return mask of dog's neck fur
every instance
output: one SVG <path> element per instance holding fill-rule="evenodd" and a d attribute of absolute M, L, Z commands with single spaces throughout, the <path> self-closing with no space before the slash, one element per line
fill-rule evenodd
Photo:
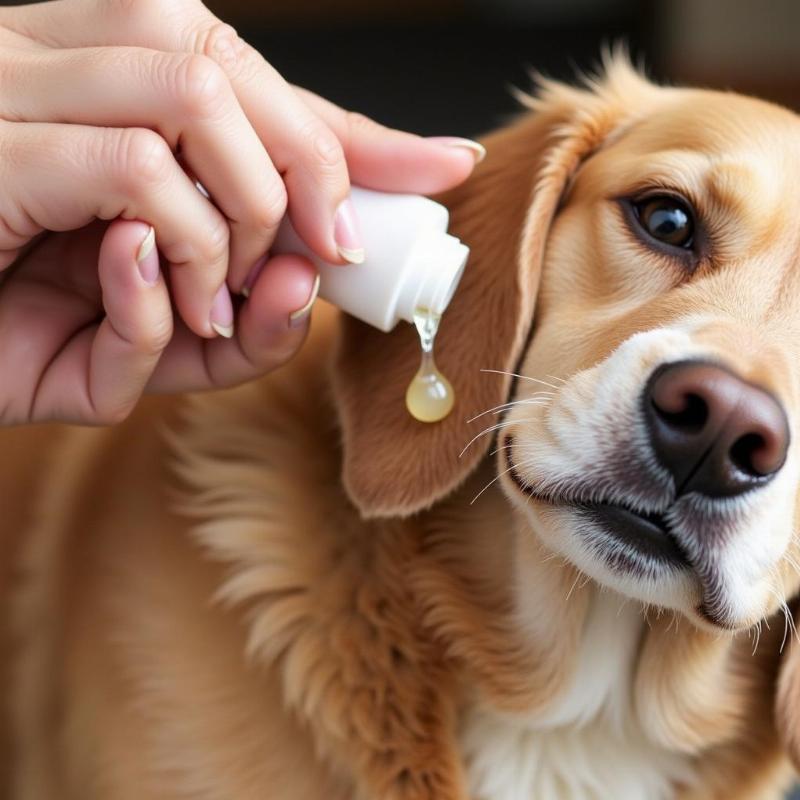
<path fill-rule="evenodd" d="M 506 618 L 502 631 L 506 652 L 498 641 L 492 662 L 486 652 L 475 660 L 489 666 L 486 673 L 477 668 L 461 712 L 459 747 L 466 766 L 471 797 L 481 800 L 584 798 L 666 798 L 674 796 L 675 784 L 689 782 L 692 772 L 689 758 L 653 742 L 642 729 L 634 708 L 635 673 L 647 624 L 641 607 L 612 592 L 603 590 L 545 552 L 525 524 L 510 517 L 506 501 L 498 491 L 473 506 L 461 502 L 473 488 L 469 486 L 451 506 L 470 509 L 460 521 L 453 518 L 453 508 L 443 512 L 449 528 L 457 530 L 460 552 L 477 572 L 460 572 L 473 589 L 482 584 L 483 592 L 472 596 L 488 598 L 494 612 Z M 457 544 L 438 538 L 435 545 L 444 549 L 436 556 L 452 565 L 454 554 L 444 550 Z M 508 678 L 518 669 L 516 681 Z M 506 677 L 493 681 L 498 673 Z"/>
<path fill-rule="evenodd" d="M 469 777 L 471 797 L 477 800 L 513 800 L 524 797 L 551 800 L 567 797 L 582 800 L 611 797 L 627 800 L 672 798 L 677 783 L 689 783 L 692 775 L 691 759 L 651 742 L 639 724 L 633 704 L 635 668 L 646 623 L 638 604 L 627 603 L 621 596 L 589 585 L 585 586 L 587 609 L 572 664 L 564 664 L 564 683 L 539 709 L 509 713 L 474 702 L 466 709 L 459 737 Z M 519 615 L 532 620 L 543 613 L 534 593 L 518 586 Z M 570 603 L 570 591 L 556 596 L 556 602 Z M 536 574 L 526 576 L 535 583 Z"/>

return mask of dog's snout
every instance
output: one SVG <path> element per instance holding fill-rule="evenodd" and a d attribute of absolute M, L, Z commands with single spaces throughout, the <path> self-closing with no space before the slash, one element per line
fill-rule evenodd
<path fill-rule="evenodd" d="M 648 380 L 644 394 L 645 417 L 651 443 L 659 462 L 672 473 L 678 493 L 696 492 L 711 497 L 722 497 L 740 494 L 771 479 L 784 464 L 789 442 L 789 428 L 786 414 L 781 404 L 765 389 L 747 382 L 724 367 L 704 362 L 680 362 L 659 367 Z"/>

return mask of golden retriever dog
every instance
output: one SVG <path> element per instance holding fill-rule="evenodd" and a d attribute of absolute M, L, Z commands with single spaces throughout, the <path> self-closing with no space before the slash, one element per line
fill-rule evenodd
<path fill-rule="evenodd" d="M 800 652 L 790 610 L 800 583 L 796 523 L 800 483 L 800 118 L 786 109 L 732 94 L 654 86 L 616 57 L 600 79 L 577 88 L 545 81 L 519 120 L 484 139 L 489 155 L 467 184 L 446 196 L 454 232 L 472 247 L 470 265 L 439 332 L 438 361 L 459 395 L 452 415 L 440 424 L 418 424 L 403 407 L 404 390 L 419 361 L 417 334 L 405 324 L 387 336 L 321 306 L 301 355 L 276 373 L 232 391 L 192 398 L 147 400 L 127 423 L 111 429 L 27 428 L 0 436 L 3 552 L 6 796 L 18 800 L 632 800 L 780 798 L 800 753 Z"/>

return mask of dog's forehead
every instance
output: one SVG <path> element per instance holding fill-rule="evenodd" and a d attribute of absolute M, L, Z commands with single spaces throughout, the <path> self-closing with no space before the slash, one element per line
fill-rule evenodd
<path fill-rule="evenodd" d="M 641 131 L 649 130 L 654 140 L 680 141 L 684 146 L 705 150 L 714 150 L 746 145 L 767 146 L 775 134 L 796 142 L 800 129 L 800 116 L 786 108 L 760 99 L 732 93 L 708 90 L 653 87 L 653 93 L 638 117 Z"/>
<path fill-rule="evenodd" d="M 682 153 L 704 159 L 722 183 L 768 183 L 771 187 L 783 183 L 795 184 L 800 175 L 800 116 L 782 107 L 750 97 L 713 91 L 674 89 L 657 90 L 656 99 L 619 140 L 632 153 L 656 155 L 665 152 Z"/>

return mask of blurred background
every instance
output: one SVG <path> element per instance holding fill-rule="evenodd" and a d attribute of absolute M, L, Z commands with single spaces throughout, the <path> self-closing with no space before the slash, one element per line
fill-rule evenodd
<path fill-rule="evenodd" d="M 366 113 L 387 124 L 409 128 L 424 134 L 476 135 L 495 126 L 516 110 L 508 86 L 529 87 L 528 69 L 535 68 L 557 77 L 571 78 L 578 68 L 593 67 L 603 44 L 625 39 L 653 77 L 671 82 L 701 84 L 753 93 L 800 108 L 800 2 L 796 0 L 441 0 L 208 0 L 208 5 L 260 49 L 271 63 L 291 81 L 313 90 L 346 107 Z"/>

